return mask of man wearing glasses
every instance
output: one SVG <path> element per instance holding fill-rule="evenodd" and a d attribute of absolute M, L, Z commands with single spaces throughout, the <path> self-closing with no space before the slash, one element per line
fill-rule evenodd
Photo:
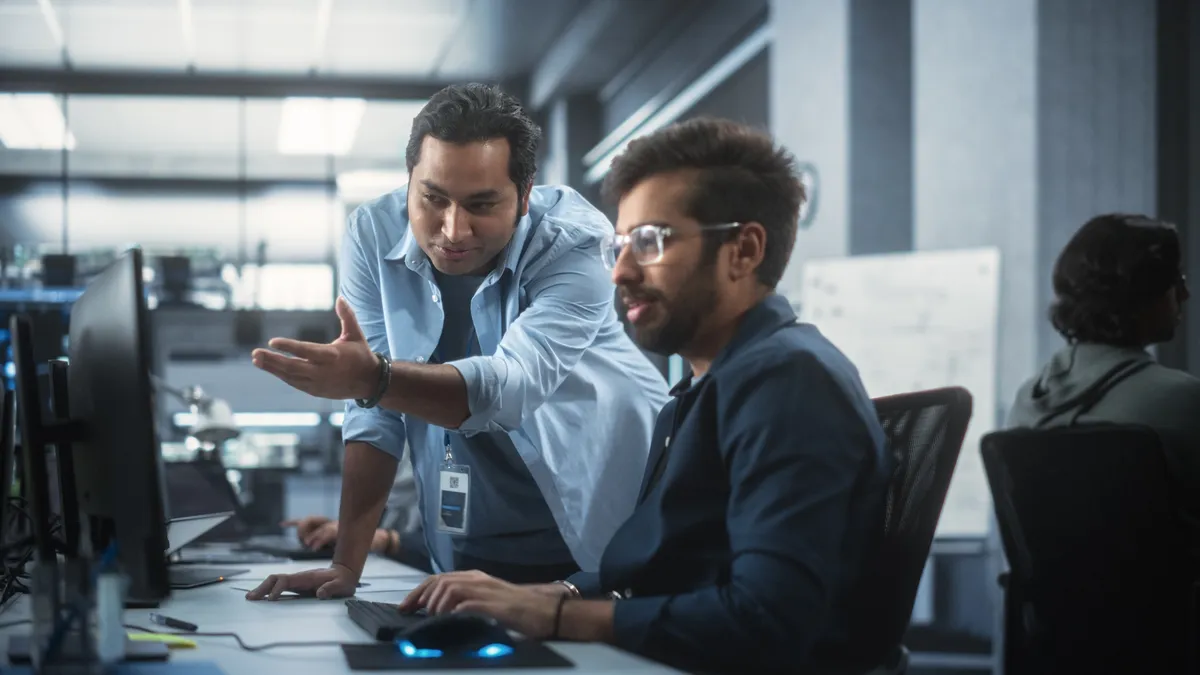
<path fill-rule="evenodd" d="M 664 379 L 626 334 L 613 307 L 614 287 L 599 257 L 600 242 L 614 230 L 606 217 L 569 188 L 533 187 L 540 130 L 515 99 L 491 86 L 451 86 L 433 96 L 414 120 L 407 150 L 408 186 L 360 206 L 350 217 L 341 252 L 341 337 L 327 346 L 277 338 L 252 355 L 257 366 L 310 395 L 348 401 L 342 432 L 346 447 L 337 542 L 331 567 L 295 574 L 273 575 L 246 596 L 250 600 L 277 599 L 287 590 L 326 598 L 353 595 L 404 447 L 408 443 L 419 490 L 425 542 L 435 570 L 480 570 L 516 582 L 551 581 L 581 570 L 595 570 L 606 543 L 632 510 L 656 415 L 668 399 Z"/>
<path fill-rule="evenodd" d="M 612 165 L 606 189 L 619 204 L 617 232 L 604 246 L 605 260 L 620 291 L 638 343 L 661 354 L 680 353 L 692 368 L 659 416 L 636 508 L 605 550 L 598 573 L 580 573 L 554 584 L 518 586 L 474 572 L 430 577 L 404 600 L 400 610 L 480 611 L 531 637 L 608 642 L 690 672 L 805 672 L 820 657 L 854 653 L 851 596 L 882 533 L 884 498 L 894 465 L 872 404 L 853 365 L 811 325 L 799 324 L 786 298 L 773 293 L 791 254 L 804 193 L 792 156 L 763 134 L 727 121 L 693 120 L 637 140 Z"/>

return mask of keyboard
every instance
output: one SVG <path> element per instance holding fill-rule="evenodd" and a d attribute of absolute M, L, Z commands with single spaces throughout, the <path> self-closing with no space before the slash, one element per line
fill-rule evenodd
<path fill-rule="evenodd" d="M 268 535 L 264 536 L 253 537 L 238 545 L 237 550 L 250 551 L 286 558 L 295 561 L 332 560 L 334 551 L 333 544 L 317 550 L 308 549 L 296 539 L 281 535 Z"/>
<path fill-rule="evenodd" d="M 351 598 L 346 601 L 347 612 L 352 621 L 376 640 L 387 642 L 393 641 L 406 630 L 428 618 L 423 609 L 413 614 L 401 614 L 395 604 L 372 602 Z"/>

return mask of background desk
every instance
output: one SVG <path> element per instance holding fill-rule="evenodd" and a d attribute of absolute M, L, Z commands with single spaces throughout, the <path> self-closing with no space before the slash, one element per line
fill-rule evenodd
<path fill-rule="evenodd" d="M 271 573 L 300 571 L 313 568 L 313 563 L 299 562 L 282 564 L 246 566 L 252 571 L 212 587 L 175 591 L 157 612 L 198 625 L 201 632 L 235 632 L 249 645 L 277 642 L 333 641 L 367 643 L 366 635 L 349 619 L 343 601 L 291 598 L 273 602 L 249 602 L 237 588 L 252 588 Z M 230 637 L 197 637 L 198 649 L 172 651 L 171 660 L 203 660 L 216 662 L 229 675 L 259 675 L 273 672 L 291 675 L 328 675 L 351 672 L 338 646 L 285 648 L 254 652 L 242 651 Z M 554 648 L 577 665 L 575 669 L 506 670 L 497 672 L 536 675 L 560 672 L 654 675 L 679 672 L 606 645 L 592 644 L 554 643 Z M 392 561 L 372 556 L 367 563 L 363 577 L 412 575 L 414 587 L 422 574 Z M 21 597 L 0 616 L 0 624 L 29 617 L 28 597 Z M 405 591 L 361 593 L 359 599 L 397 603 L 406 595 Z M 124 623 L 158 629 L 148 620 L 150 610 L 127 610 Z M 28 624 L 0 631 L 0 642 L 6 646 L 9 635 L 30 631 Z M 474 671 L 435 671 L 441 673 L 478 673 Z"/>

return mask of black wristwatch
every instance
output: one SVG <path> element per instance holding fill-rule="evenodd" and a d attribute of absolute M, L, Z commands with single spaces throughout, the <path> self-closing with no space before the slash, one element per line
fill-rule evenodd
<path fill-rule="evenodd" d="M 365 409 L 374 408 L 380 403 L 386 392 L 390 383 L 391 369 L 391 360 L 386 354 L 378 352 L 374 354 L 379 362 L 379 376 L 377 388 L 374 395 L 368 399 L 356 399 L 355 401 L 358 406 Z"/>

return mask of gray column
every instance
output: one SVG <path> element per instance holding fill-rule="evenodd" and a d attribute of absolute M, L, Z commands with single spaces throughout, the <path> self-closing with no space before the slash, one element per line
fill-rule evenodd
<path fill-rule="evenodd" d="M 911 0 L 849 0 L 849 186 L 848 191 L 849 253 L 853 255 L 910 251 L 913 245 L 913 81 Z"/>
<path fill-rule="evenodd" d="M 782 292 L 798 300 L 803 262 L 807 259 L 844 256 L 849 253 L 849 217 L 848 208 L 849 172 L 849 66 L 848 33 L 850 0 L 771 0 L 771 22 L 774 39 L 770 52 L 770 121 L 773 134 L 801 160 L 816 165 L 820 178 L 819 207 L 812 225 L 798 233 L 792 258 L 779 287 Z"/>
<path fill-rule="evenodd" d="M 1178 225 L 1184 246 L 1186 269 L 1194 293 L 1200 287 L 1200 238 L 1195 224 L 1200 214 L 1200 104 L 1191 92 L 1200 91 L 1200 9 L 1190 0 L 1158 0 L 1157 4 L 1157 92 L 1157 180 L 1158 216 Z M 1200 375 L 1200 311 L 1193 300 L 1175 340 L 1158 348 L 1159 361 Z"/>

